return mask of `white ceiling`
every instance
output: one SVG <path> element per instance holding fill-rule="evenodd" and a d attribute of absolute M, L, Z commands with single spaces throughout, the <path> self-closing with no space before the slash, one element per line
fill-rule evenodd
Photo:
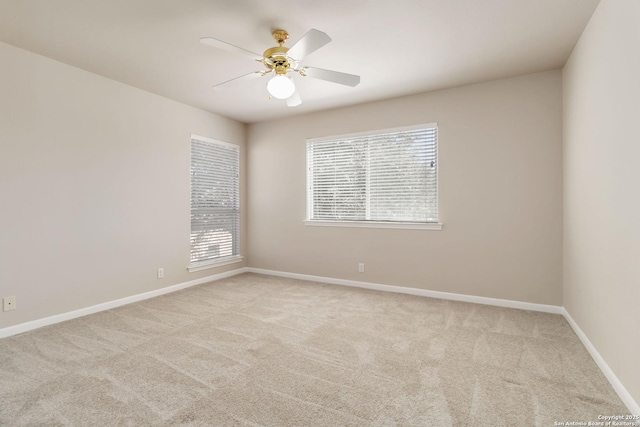
<path fill-rule="evenodd" d="M 248 123 L 325 109 L 562 67 L 600 0 L 231 0 L 0 0 L 0 40 L 13 45 L 192 106 Z M 268 77 L 255 79 L 223 89 L 212 89 L 213 85 L 252 71 L 265 69 L 262 65 L 244 56 L 198 43 L 201 37 L 213 37 L 258 53 L 275 45 L 270 33 L 277 28 L 288 30 L 290 38 L 286 45 L 290 47 L 312 27 L 325 32 L 334 40 L 305 59 L 301 64 L 361 75 L 361 84 L 354 88 L 296 75 L 294 79 L 304 103 L 297 107 L 287 107 L 284 101 L 269 99 L 265 87 Z"/>

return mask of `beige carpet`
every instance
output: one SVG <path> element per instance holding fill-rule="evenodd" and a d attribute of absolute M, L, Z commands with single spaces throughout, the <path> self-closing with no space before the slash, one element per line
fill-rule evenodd
<path fill-rule="evenodd" d="M 321 426 L 553 426 L 555 421 L 597 421 L 597 416 L 629 413 L 562 316 L 351 288 L 251 274 L 245 274 L 0 340 L 0 425 L 63 425 L 96 426 L 122 425 Z"/>

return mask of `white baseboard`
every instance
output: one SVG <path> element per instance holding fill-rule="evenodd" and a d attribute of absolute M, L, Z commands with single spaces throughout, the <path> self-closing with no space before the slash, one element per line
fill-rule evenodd
<path fill-rule="evenodd" d="M 249 267 L 248 271 L 253 273 L 312 281 L 347 286 L 414 295 L 442 299 L 512 308 L 558 314 L 563 314 L 563 307 L 558 306 L 532 303 L 517 301 L 484 297 L 452 293 L 389 285 L 317 276 L 269 270 Z"/>
<path fill-rule="evenodd" d="M 151 291 L 127 297 L 64 313 L 0 329 L 0 338 L 6 337 L 30 331 L 42 327 L 58 323 L 91 314 L 107 310 L 162 295 L 198 285 L 248 272 L 249 268 L 245 267 L 217 274 Z"/>
<path fill-rule="evenodd" d="M 578 337 L 589 352 L 596 363 L 608 380 L 622 401 L 632 414 L 636 415 L 640 415 L 640 406 L 633 398 L 605 361 L 585 334 L 571 316 L 569 312 L 563 306 L 563 313 L 562 313 Z"/>

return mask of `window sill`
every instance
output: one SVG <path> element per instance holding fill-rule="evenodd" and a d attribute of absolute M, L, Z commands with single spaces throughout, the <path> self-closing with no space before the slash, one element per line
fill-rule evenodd
<path fill-rule="evenodd" d="M 235 263 L 242 262 L 244 257 L 240 255 L 235 256 L 225 257 L 220 259 L 212 260 L 190 264 L 187 268 L 190 273 L 218 267 Z"/>
<path fill-rule="evenodd" d="M 443 230 L 443 223 L 428 223 L 406 222 L 395 222 L 373 221 L 329 221 L 305 220 L 304 223 L 307 226 L 339 227 L 360 228 L 380 228 L 403 229 Z"/>

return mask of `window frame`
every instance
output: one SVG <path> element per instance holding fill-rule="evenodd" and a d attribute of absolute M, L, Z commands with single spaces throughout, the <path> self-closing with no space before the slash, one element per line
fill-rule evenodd
<path fill-rule="evenodd" d="M 194 140 L 205 143 L 230 148 L 237 150 L 237 163 L 236 167 L 237 177 L 236 187 L 237 191 L 235 195 L 237 199 L 237 209 L 231 209 L 236 217 L 234 220 L 237 221 L 237 230 L 232 237 L 236 241 L 232 241 L 232 248 L 237 247 L 237 253 L 225 256 L 219 256 L 214 258 L 203 260 L 192 260 L 192 256 L 193 244 L 192 240 L 193 230 L 193 225 L 192 218 L 190 220 L 189 259 L 187 270 L 190 272 L 195 272 L 230 264 L 242 262 L 244 257 L 241 254 L 241 189 L 241 147 L 238 145 L 199 135 L 191 134 L 189 142 L 190 146 L 190 164 L 189 168 L 190 174 L 190 195 L 189 199 L 190 205 L 190 218 L 192 217 L 194 211 L 193 202 L 193 158 L 194 154 L 193 145 Z"/>
<path fill-rule="evenodd" d="M 435 122 L 409 126 L 381 129 L 369 131 L 312 138 L 307 138 L 305 146 L 306 188 L 306 216 L 303 223 L 308 226 L 363 228 L 419 229 L 428 230 L 442 230 L 443 226 L 440 213 L 439 180 L 440 165 L 439 162 L 439 143 L 438 124 Z M 418 130 L 422 129 L 436 129 L 435 148 L 436 170 L 435 202 L 437 207 L 438 217 L 437 221 L 431 222 L 381 220 L 334 220 L 312 219 L 311 214 L 313 210 L 311 193 L 312 189 L 312 184 L 310 180 L 308 151 L 309 144 L 316 142 L 333 141 L 352 138 L 368 136 L 381 136 L 385 134 Z"/>

